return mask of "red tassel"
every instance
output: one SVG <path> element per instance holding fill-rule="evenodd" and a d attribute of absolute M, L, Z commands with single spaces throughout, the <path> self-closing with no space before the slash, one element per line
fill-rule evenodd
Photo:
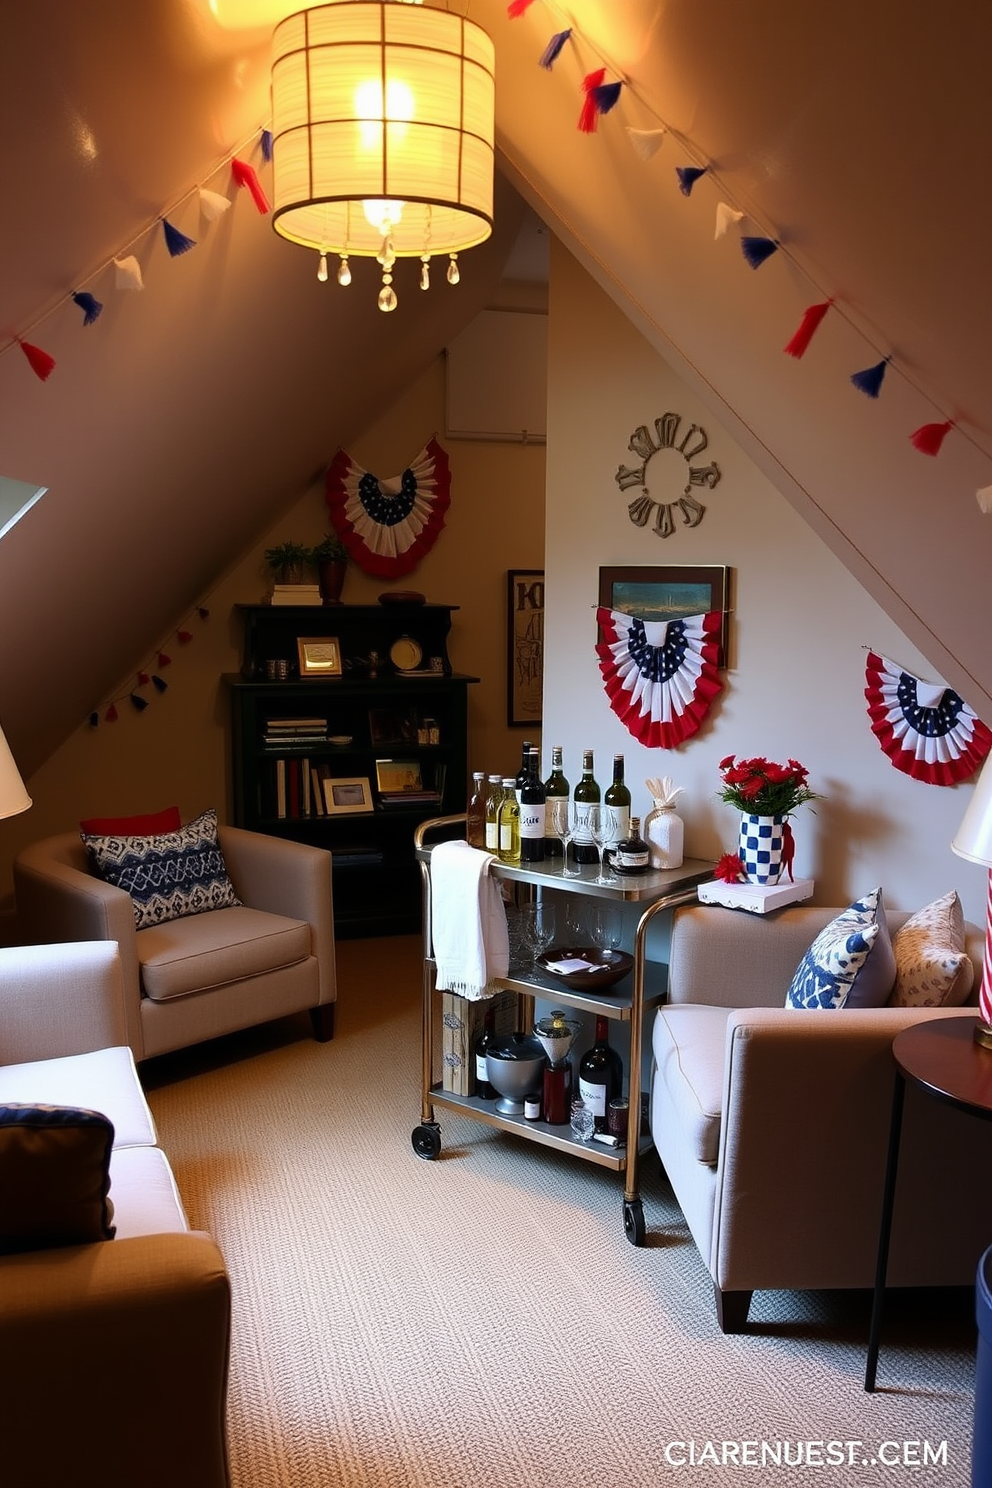
<path fill-rule="evenodd" d="M 511 0 L 507 7 L 507 16 L 512 19 L 523 15 L 533 1 L 534 0 Z"/>
<path fill-rule="evenodd" d="M 115 704 L 111 703 L 106 712 L 105 717 L 105 722 L 110 723 L 117 722 L 119 715 Z"/>
<path fill-rule="evenodd" d="M 811 306 L 805 311 L 801 324 L 791 339 L 783 349 L 785 353 L 800 359 L 807 349 L 814 335 L 834 301 L 830 299 L 825 302 Z"/>
<path fill-rule="evenodd" d="M 919 427 L 910 437 L 912 443 L 916 449 L 923 453 L 934 456 L 938 453 L 946 436 L 954 426 L 953 420 L 940 423 L 932 423 Z"/>
<path fill-rule="evenodd" d="M 137 686 L 147 686 L 150 681 L 150 674 L 143 672 L 139 672 L 137 680 Z"/>
<path fill-rule="evenodd" d="M 165 652 L 160 652 L 157 659 L 157 664 L 161 669 L 171 664 L 171 658 Z"/>
<path fill-rule="evenodd" d="M 257 176 L 255 169 L 249 164 L 234 157 L 231 162 L 232 175 L 237 185 L 248 189 L 260 213 L 265 214 L 269 212 L 269 204 Z"/>
<path fill-rule="evenodd" d="M 603 67 L 587 75 L 582 83 L 586 96 L 577 126 L 581 132 L 595 132 L 597 126 L 598 112 L 593 94 L 593 90 L 603 84 L 607 70 Z"/>
<path fill-rule="evenodd" d="M 191 632 L 184 630 L 177 631 L 177 638 L 181 644 L 187 644 L 193 640 L 193 636 Z"/>
<path fill-rule="evenodd" d="M 48 353 L 37 346 L 19 339 L 18 342 L 32 369 L 41 381 L 46 381 L 56 365 L 55 359 Z"/>

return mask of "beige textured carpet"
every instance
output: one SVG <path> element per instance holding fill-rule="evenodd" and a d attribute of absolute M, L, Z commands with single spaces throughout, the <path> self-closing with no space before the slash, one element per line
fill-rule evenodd
<path fill-rule="evenodd" d="M 414 1155 L 409 1135 L 420 1118 L 420 946 L 414 937 L 339 945 L 338 1035 L 327 1046 L 313 1043 L 304 1017 L 156 1061 L 145 1069 L 150 1100 L 192 1222 L 216 1236 L 228 1260 L 235 1296 L 229 1420 L 235 1488 L 648 1488 L 672 1478 L 700 1485 L 962 1485 L 968 1484 L 974 1360 L 971 1299 L 960 1293 L 896 1295 L 887 1315 L 876 1397 L 862 1392 L 869 1305 L 865 1294 L 757 1294 L 750 1335 L 726 1339 L 716 1330 L 710 1282 L 654 1159 L 640 1167 L 649 1243 L 638 1250 L 622 1234 L 622 1181 L 611 1172 L 441 1112 L 442 1156 L 432 1163 Z M 829 1451 L 802 1443 L 859 1440 L 850 1465 L 784 1464 Z M 766 1442 L 784 1465 L 744 1466 L 742 1441 Z M 924 1466 L 924 1456 L 944 1442 L 947 1460 Z M 702 1463 L 685 1467 L 692 1442 Z"/>

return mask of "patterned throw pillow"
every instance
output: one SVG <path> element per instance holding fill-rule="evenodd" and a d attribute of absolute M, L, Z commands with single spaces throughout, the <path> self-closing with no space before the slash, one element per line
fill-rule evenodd
<path fill-rule="evenodd" d="M 96 836 L 82 833 L 94 872 L 101 878 L 127 891 L 133 899 L 136 926 L 138 930 L 190 915 L 240 905 L 229 878 L 218 840 L 216 811 L 210 808 L 180 830 L 150 837 L 127 835 Z"/>
<path fill-rule="evenodd" d="M 854 902 L 818 934 L 797 968 L 788 992 L 785 1005 L 790 1008 L 838 1009 L 846 1007 L 870 1007 L 883 1005 L 891 993 L 895 977 L 895 960 L 885 918 L 881 888 L 877 888 Z"/>
<path fill-rule="evenodd" d="M 0 1188 L 4 1197 L 0 1210 L 0 1255 L 89 1243 L 114 1238 L 113 1211 L 109 1198 L 109 1166 L 115 1127 L 104 1114 L 79 1108 L 11 1103 L 0 1106 Z"/>
<path fill-rule="evenodd" d="M 950 891 L 911 916 L 895 934 L 893 944 L 896 962 L 896 979 L 889 1005 L 903 1007 L 947 1007 L 964 1005 L 971 991 L 974 979 L 974 965 L 966 950 L 963 909 L 956 891 Z"/>

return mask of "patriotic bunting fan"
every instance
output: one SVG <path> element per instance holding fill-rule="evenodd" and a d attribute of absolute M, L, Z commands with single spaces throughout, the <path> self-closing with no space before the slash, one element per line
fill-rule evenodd
<path fill-rule="evenodd" d="M 365 573 L 391 579 L 411 572 L 431 548 L 444 524 L 449 501 L 450 473 L 447 454 L 433 437 L 407 468 L 397 476 L 382 479 L 363 469 L 345 452 L 339 448 L 326 474 L 326 499 L 333 526 L 356 563 Z"/>
<path fill-rule="evenodd" d="M 596 615 L 604 639 L 595 647 L 611 708 L 639 742 L 648 747 L 673 748 L 697 732 L 716 695 L 723 689 L 717 673 L 718 639 L 723 616 L 718 611 L 669 621 L 648 621 L 619 611 L 599 608 Z"/>
<path fill-rule="evenodd" d="M 942 684 L 925 683 L 874 652 L 869 652 L 866 664 L 866 695 L 871 727 L 894 766 L 915 779 L 937 785 L 949 785 L 971 778 L 992 747 L 992 734 L 956 692 Z"/>

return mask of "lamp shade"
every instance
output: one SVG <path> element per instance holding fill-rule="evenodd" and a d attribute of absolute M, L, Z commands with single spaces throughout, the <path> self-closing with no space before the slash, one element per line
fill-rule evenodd
<path fill-rule="evenodd" d="M 988 755 L 974 790 L 971 800 L 951 845 L 953 851 L 964 859 L 992 868 L 992 755 Z"/>
<path fill-rule="evenodd" d="M 287 17 L 274 29 L 272 57 L 273 226 L 285 238 L 324 253 L 378 257 L 387 238 L 394 257 L 453 254 L 483 242 L 491 234 L 493 215 L 495 57 L 492 41 L 477 24 L 450 12 L 388 0 L 334 0 Z"/>
<path fill-rule="evenodd" d="M 32 805 L 2 731 L 0 731 L 0 819 L 15 815 L 27 809 Z"/>

